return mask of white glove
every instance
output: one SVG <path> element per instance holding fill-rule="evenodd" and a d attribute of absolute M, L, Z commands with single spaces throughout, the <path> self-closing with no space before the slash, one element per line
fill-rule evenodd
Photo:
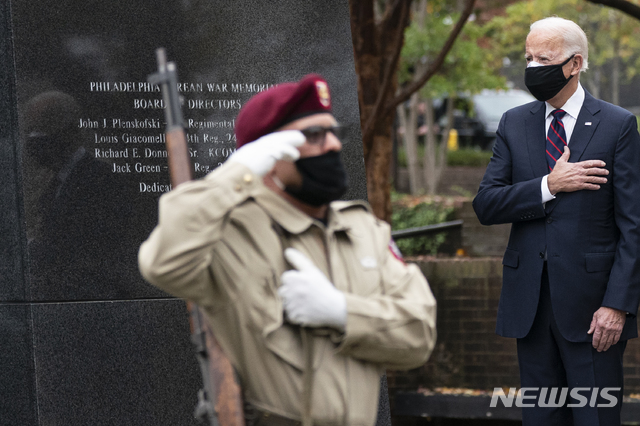
<path fill-rule="evenodd" d="M 298 250 L 291 248 L 287 248 L 284 253 L 285 259 L 297 270 L 290 270 L 283 273 L 281 277 L 282 286 L 277 290 L 283 301 L 284 310 L 290 323 L 313 327 L 329 326 L 344 332 L 347 319 L 347 310 L 345 297 L 307 257 Z"/>
<path fill-rule="evenodd" d="M 305 136 L 298 130 L 287 130 L 268 134 L 250 143 L 244 145 L 231 155 L 228 160 L 230 162 L 236 162 L 244 165 L 249 168 L 252 172 L 261 177 L 267 174 L 274 167 L 276 160 L 281 160 L 294 161 L 298 159 L 300 154 L 296 147 L 303 145 L 306 140 Z"/>

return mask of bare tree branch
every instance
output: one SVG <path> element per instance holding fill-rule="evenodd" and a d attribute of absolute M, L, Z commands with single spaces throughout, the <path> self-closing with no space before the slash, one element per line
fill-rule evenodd
<path fill-rule="evenodd" d="M 410 98 L 412 94 L 420 89 L 441 67 L 448 53 L 451 49 L 465 24 L 472 12 L 475 4 L 475 0 L 467 0 L 465 7 L 459 19 L 440 52 L 437 57 L 427 69 L 424 74 L 405 87 L 403 90 L 385 105 L 385 109 L 383 114 L 389 114 L 396 106 Z M 620 1 L 618 0 L 602 0 L 605 1 Z"/>
<path fill-rule="evenodd" d="M 396 8 L 400 7 L 398 21 L 396 25 L 396 33 L 394 39 L 393 57 L 387 62 L 383 76 L 383 80 L 379 88 L 378 94 L 376 101 L 362 130 L 363 135 L 363 139 L 367 139 L 370 134 L 373 130 L 374 123 L 378 118 L 385 96 L 388 91 L 395 73 L 404 41 L 404 30 L 408 24 L 408 20 L 410 13 L 410 7 L 411 1 L 397 0 L 395 5 L 393 6 L 393 10 L 399 10 Z M 389 14 L 380 24 L 386 26 L 390 23 L 391 15 Z"/>
<path fill-rule="evenodd" d="M 624 0 L 585 0 L 595 4 L 599 4 L 619 10 L 635 18 L 636 19 L 640 20 L 640 6 Z"/>

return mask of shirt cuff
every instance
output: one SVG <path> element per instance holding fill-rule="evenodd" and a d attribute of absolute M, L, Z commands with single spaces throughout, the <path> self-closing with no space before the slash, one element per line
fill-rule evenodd
<path fill-rule="evenodd" d="M 556 198 L 553 194 L 551 194 L 549 190 L 547 181 L 548 175 L 546 175 L 542 178 L 541 183 L 541 189 L 542 199 L 541 201 L 543 204 Z"/>

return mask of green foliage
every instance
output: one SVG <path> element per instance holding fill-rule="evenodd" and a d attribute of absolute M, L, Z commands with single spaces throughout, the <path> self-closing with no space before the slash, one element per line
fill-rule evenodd
<path fill-rule="evenodd" d="M 447 157 L 447 164 L 450 166 L 458 166 L 481 167 L 486 167 L 491 159 L 492 151 L 486 151 L 471 149 L 462 149 L 455 151 L 449 151 Z"/>
<path fill-rule="evenodd" d="M 490 49 L 481 47 L 481 40 L 484 36 L 485 30 L 474 22 L 467 22 L 439 72 L 430 79 L 420 92 L 423 97 L 428 98 L 446 97 L 461 92 L 476 93 L 486 88 L 500 89 L 505 87 L 505 79 L 497 73 L 502 64 L 501 58 L 494 55 Z M 412 80 L 416 71 L 433 60 L 437 56 L 458 19 L 459 13 L 451 11 L 452 2 L 433 1 L 429 3 L 430 12 L 426 16 L 423 28 L 415 20 L 405 31 L 405 41 L 401 55 L 401 62 L 399 72 L 399 80 L 401 84 Z"/>
<path fill-rule="evenodd" d="M 406 204 L 407 197 L 399 197 L 396 195 L 393 203 L 392 224 L 392 229 L 397 230 L 440 223 L 446 221 L 453 211 L 453 208 L 444 206 L 433 202 L 420 202 L 416 204 Z M 429 236 L 400 239 L 396 242 L 401 252 L 406 256 L 411 256 L 429 254 L 433 255 L 437 254 L 438 249 L 447 237 L 445 232 Z"/>

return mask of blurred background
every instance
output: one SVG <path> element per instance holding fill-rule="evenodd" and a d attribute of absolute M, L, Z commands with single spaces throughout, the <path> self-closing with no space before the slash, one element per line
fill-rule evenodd
<path fill-rule="evenodd" d="M 394 237 L 406 260 L 419 264 L 438 299 L 438 344 L 427 365 L 412 371 L 388 373 L 393 425 L 521 425 L 518 407 L 489 408 L 493 389 L 519 387 L 515 340 L 495 336 L 494 329 L 502 278 L 502 258 L 511 225 L 481 226 L 470 206 L 491 156 L 499 120 L 506 110 L 535 100 L 524 86 L 524 45 L 530 24 L 545 17 L 557 16 L 572 20 L 583 28 L 589 40 L 589 70 L 580 77 L 583 87 L 591 94 L 640 116 L 640 0 L 540 0 L 518 1 L 478 0 L 420 0 L 406 1 L 380 0 L 350 0 L 351 16 L 369 200 L 378 216 L 393 223 Z M 640 344 L 630 340 L 625 355 L 625 400 L 623 408 L 623 424 L 640 424 Z"/>

